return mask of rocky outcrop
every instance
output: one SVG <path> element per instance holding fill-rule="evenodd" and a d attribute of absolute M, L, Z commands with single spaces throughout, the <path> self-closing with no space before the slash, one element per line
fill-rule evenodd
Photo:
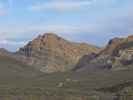
<path fill-rule="evenodd" d="M 104 48 L 106 49 L 101 50 L 99 54 L 97 54 L 97 56 L 92 57 L 92 55 L 85 56 L 82 58 L 81 59 L 77 65 L 76 68 L 78 71 L 85 70 L 91 71 L 100 70 L 98 69 L 102 70 L 106 69 L 119 70 L 123 69 L 132 68 L 133 66 L 133 35 L 130 36 L 126 38 L 115 38 L 109 41 L 108 45 Z"/>
<path fill-rule="evenodd" d="M 21 56 L 22 60 L 29 64 L 33 66 L 37 66 L 35 67 L 43 72 L 49 73 L 54 72 L 62 72 L 67 71 L 73 69 L 73 68 L 80 58 L 84 55 L 89 54 L 94 52 L 95 53 L 99 51 L 99 49 L 94 46 L 83 43 L 76 43 L 70 42 L 56 35 L 51 33 L 46 33 L 48 34 L 41 35 L 36 38 L 32 41 L 30 42 L 25 46 L 18 51 L 17 54 Z"/>
<path fill-rule="evenodd" d="M 119 51 L 119 50 L 124 49 L 126 49 L 132 47 L 133 43 L 133 35 L 130 36 L 126 37 L 128 38 L 115 38 L 109 41 L 108 45 L 104 48 L 106 49 L 104 49 L 99 53 L 105 55 L 109 55 L 113 56 L 114 54 L 114 56 L 118 55 Z"/>

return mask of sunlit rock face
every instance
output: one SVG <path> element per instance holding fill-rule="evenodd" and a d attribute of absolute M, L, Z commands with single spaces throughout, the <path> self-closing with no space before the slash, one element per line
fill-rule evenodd
<path fill-rule="evenodd" d="M 95 53 L 99 51 L 99 49 L 94 46 L 83 43 L 78 43 L 70 42 L 56 35 L 51 33 L 46 33 L 48 34 L 41 35 L 39 36 L 22 48 L 20 48 L 20 50 L 16 53 L 18 54 L 22 56 L 23 56 L 24 60 L 25 61 L 29 64 L 33 66 L 37 66 L 35 67 L 43 72 L 51 73 L 52 72 L 62 72 L 67 71 L 73 69 L 73 68 L 81 57 L 84 55 L 89 54 L 93 52 Z"/>

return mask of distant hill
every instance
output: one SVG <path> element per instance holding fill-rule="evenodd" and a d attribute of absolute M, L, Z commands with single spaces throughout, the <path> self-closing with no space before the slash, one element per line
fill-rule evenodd
<path fill-rule="evenodd" d="M 109 42 L 105 49 L 102 50 L 100 54 L 109 55 L 114 55 L 114 56 L 118 54 L 120 50 L 129 49 L 127 48 L 133 47 L 133 35 L 130 36 L 126 37 L 128 38 L 115 38 L 109 41 Z"/>
<path fill-rule="evenodd" d="M 133 35 L 132 35 L 125 38 L 115 38 L 109 41 L 108 45 L 102 50 L 101 49 L 100 53 L 96 54 L 92 54 L 86 55 L 81 58 L 79 62 L 74 69 L 75 70 L 83 71 L 84 70 L 92 71 L 108 69 L 112 69 L 117 70 L 126 69 L 132 67 L 133 67 Z"/>
<path fill-rule="evenodd" d="M 36 38 L 30 42 L 22 48 L 17 52 L 18 55 L 23 56 L 24 59 L 20 59 L 32 66 L 34 66 L 38 69 L 43 72 L 49 73 L 54 72 L 63 72 L 68 71 L 74 68 L 79 59 L 84 55 L 93 53 L 97 53 L 99 50 L 100 49 L 94 46 L 90 45 L 89 45 L 85 43 L 77 43 L 71 42 L 60 37 L 56 35 L 51 33 L 46 33 L 48 34 L 41 35 Z"/>

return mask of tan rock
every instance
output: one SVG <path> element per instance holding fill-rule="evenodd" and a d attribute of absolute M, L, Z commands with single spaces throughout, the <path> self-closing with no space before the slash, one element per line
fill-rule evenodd
<path fill-rule="evenodd" d="M 20 49 L 17 53 L 21 55 L 26 56 L 26 60 L 28 64 L 29 63 L 33 65 L 31 66 L 37 66 L 38 69 L 44 72 L 50 73 L 53 72 L 62 72 L 67 71 L 73 69 L 73 68 L 81 57 L 84 55 L 92 53 L 96 53 L 100 50 L 97 47 L 83 43 L 76 43 L 68 41 L 56 35 L 51 33 L 48 33 L 41 36 L 42 35 L 40 35 L 32 41 L 27 44 L 27 45 Z M 34 64 L 33 62 L 32 58 L 33 60 L 34 58 Z M 30 63 L 31 62 L 33 63 Z"/>

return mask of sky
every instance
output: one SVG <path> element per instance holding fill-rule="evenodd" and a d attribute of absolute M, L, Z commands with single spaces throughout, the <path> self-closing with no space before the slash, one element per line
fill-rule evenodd
<path fill-rule="evenodd" d="M 116 37 L 121 37 L 131 35 L 133 34 L 133 12 L 132 14 L 133 8 L 133 0 L 0 0 L 0 48 L 5 48 L 9 50 L 10 51 L 15 51 L 19 48 L 25 45 L 26 43 L 34 38 L 40 34 L 49 33 L 49 32 L 54 33 L 55 33 L 60 36 L 69 40 L 79 42 L 85 42 L 99 46 L 103 46 L 107 44 L 108 40 L 113 38 Z"/>

